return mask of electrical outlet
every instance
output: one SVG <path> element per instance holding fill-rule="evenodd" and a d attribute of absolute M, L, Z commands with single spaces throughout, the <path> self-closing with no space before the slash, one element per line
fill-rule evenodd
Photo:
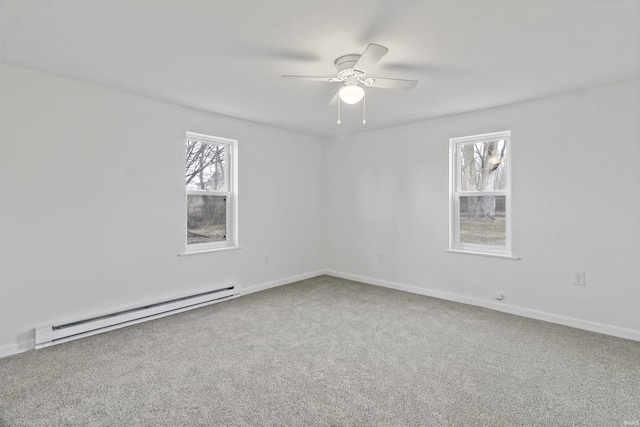
<path fill-rule="evenodd" d="M 573 285 L 584 286 L 585 286 L 585 273 L 583 272 L 574 272 L 573 275 Z"/>
<path fill-rule="evenodd" d="M 378 260 L 379 262 L 383 262 L 384 261 L 384 257 L 383 253 L 378 253 Z"/>
<path fill-rule="evenodd" d="M 270 263 L 270 259 L 269 255 L 265 255 L 264 258 L 264 264 L 268 264 Z"/>

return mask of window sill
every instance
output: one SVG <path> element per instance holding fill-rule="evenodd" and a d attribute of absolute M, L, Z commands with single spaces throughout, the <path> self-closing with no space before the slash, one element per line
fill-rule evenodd
<path fill-rule="evenodd" d="M 195 251 L 183 252 L 178 253 L 178 256 L 181 257 L 188 256 L 197 255 L 216 252 L 221 252 L 242 249 L 241 247 L 237 246 L 232 246 L 234 247 L 229 247 L 215 248 Z"/>
<path fill-rule="evenodd" d="M 510 255 L 498 254 L 482 252 L 469 251 L 465 250 L 451 249 L 445 249 L 444 252 L 461 254 L 481 256 L 491 257 L 498 258 L 514 260 L 521 260 L 521 258 Z"/>

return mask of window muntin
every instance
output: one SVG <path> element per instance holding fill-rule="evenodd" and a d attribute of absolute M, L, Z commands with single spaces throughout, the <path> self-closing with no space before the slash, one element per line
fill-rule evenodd
<path fill-rule="evenodd" d="M 511 256 L 510 217 L 510 131 L 450 139 L 451 156 L 450 223 L 450 249 L 491 254 Z"/>
<path fill-rule="evenodd" d="M 235 226 L 235 184 L 233 180 L 235 175 L 233 158 L 237 141 L 233 140 L 188 132 L 185 145 L 186 231 L 185 252 L 196 252 L 233 246 L 236 244 L 234 236 Z"/>

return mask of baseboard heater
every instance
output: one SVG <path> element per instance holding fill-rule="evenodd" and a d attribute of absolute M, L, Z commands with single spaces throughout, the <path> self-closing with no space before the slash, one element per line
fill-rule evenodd
<path fill-rule="evenodd" d="M 240 288 L 237 284 L 214 290 L 147 305 L 135 308 L 77 321 L 57 325 L 35 328 L 35 348 L 38 349 L 88 336 L 159 318 L 231 299 L 240 295 Z"/>

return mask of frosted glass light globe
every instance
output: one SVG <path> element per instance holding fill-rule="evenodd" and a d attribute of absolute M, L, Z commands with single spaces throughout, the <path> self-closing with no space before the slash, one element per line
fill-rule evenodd
<path fill-rule="evenodd" d="M 355 104 L 359 102 L 364 96 L 364 89 L 357 85 L 345 85 L 339 92 L 339 96 L 342 101 L 348 104 Z"/>

